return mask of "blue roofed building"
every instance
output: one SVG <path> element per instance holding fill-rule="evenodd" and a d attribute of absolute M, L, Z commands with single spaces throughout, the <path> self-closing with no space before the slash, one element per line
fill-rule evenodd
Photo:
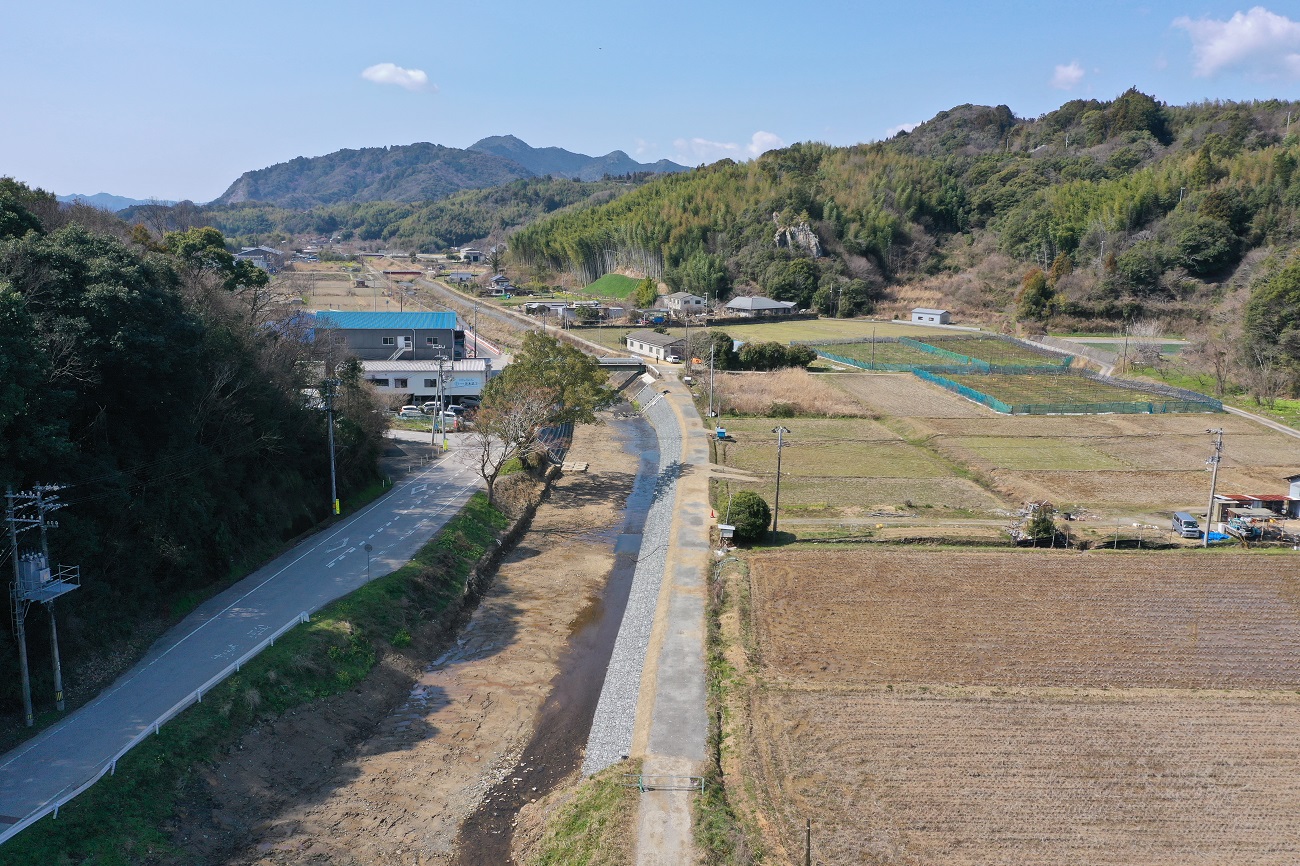
<path fill-rule="evenodd" d="M 316 313 L 316 328 L 318 332 L 327 329 L 336 331 L 351 352 L 360 360 L 389 361 L 396 360 L 419 361 L 442 358 L 455 360 L 463 358 L 464 332 L 459 328 L 456 315 L 450 312 L 366 312 L 322 311 Z"/>

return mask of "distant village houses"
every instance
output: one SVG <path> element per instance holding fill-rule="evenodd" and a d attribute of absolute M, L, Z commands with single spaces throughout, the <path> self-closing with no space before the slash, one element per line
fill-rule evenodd
<path fill-rule="evenodd" d="M 277 273 L 285 266 L 286 254 L 282 251 L 269 247 L 259 246 L 241 248 L 241 251 L 234 256 L 235 261 L 250 261 L 256 266 L 272 274 Z"/>

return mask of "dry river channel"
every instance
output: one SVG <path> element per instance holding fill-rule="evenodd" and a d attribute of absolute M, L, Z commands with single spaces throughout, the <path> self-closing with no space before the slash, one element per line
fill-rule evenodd
<path fill-rule="evenodd" d="M 642 541 L 642 533 L 654 495 L 659 466 L 658 442 L 651 426 L 623 404 L 609 425 L 628 453 L 640 457 L 633 488 L 624 504 L 622 518 L 613 528 L 588 535 L 589 539 L 599 535 L 614 548 L 614 562 L 601 595 L 594 598 L 571 625 L 571 633 L 548 695 L 538 714 L 535 729 L 515 766 L 488 793 L 460 830 L 454 863 L 458 866 L 497 866 L 509 862 L 514 820 L 524 804 L 544 796 L 579 769 L 614 644 L 625 610 Z"/>

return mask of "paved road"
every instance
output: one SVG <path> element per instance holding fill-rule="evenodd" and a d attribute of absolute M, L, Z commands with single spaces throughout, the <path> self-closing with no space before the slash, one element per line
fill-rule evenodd
<path fill-rule="evenodd" d="M 665 393 L 652 412 L 645 413 L 664 439 L 672 440 L 680 449 L 681 478 L 677 479 L 670 540 L 637 713 L 633 752 L 644 756 L 643 771 L 649 783 L 663 788 L 645 793 L 639 802 L 637 866 L 673 866 L 696 862 L 691 807 L 694 794 L 685 788 L 683 777 L 700 776 L 705 761 L 708 724 L 706 704 L 705 629 L 707 571 L 712 563 L 708 495 L 709 454 L 707 436 L 686 386 L 668 379 L 656 383 L 656 389 Z"/>
<path fill-rule="evenodd" d="M 453 452 L 401 482 L 391 493 L 330 529 L 307 540 L 205 604 L 160 639 L 141 662 L 93 701 L 0 760 L 0 827 L 9 826 L 0 841 L 12 834 L 17 824 L 55 804 L 99 773 L 108 762 L 153 722 L 249 650 L 304 611 L 309 613 L 366 583 L 368 574 L 378 577 L 399 568 L 455 514 L 481 482 Z M 373 546 L 367 566 L 366 542 Z"/>

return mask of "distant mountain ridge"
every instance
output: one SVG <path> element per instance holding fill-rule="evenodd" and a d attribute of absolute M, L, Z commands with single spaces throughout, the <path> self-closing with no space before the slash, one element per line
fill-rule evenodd
<path fill-rule="evenodd" d="M 117 212 L 133 206 L 150 204 L 173 205 L 175 201 L 163 201 L 151 199 L 143 200 L 101 192 L 91 195 L 74 194 L 66 195 L 56 195 L 56 199 L 62 203 L 80 202 L 95 207 L 112 212 Z"/>
<path fill-rule="evenodd" d="M 673 173 L 689 170 L 685 166 L 663 159 L 651 164 L 638 163 L 620 149 L 599 157 L 594 157 L 557 147 L 534 148 L 513 135 L 487 137 L 470 146 L 470 150 L 494 154 L 514 161 L 538 175 L 562 176 L 577 180 L 590 181 L 598 180 L 607 175 L 616 176 L 643 172 L 652 173 Z"/>
<path fill-rule="evenodd" d="M 535 148 L 510 135 L 485 138 L 465 150 L 427 143 L 338 151 L 321 157 L 298 157 L 287 162 L 244 173 L 211 205 L 263 202 L 300 210 L 338 203 L 381 201 L 408 202 L 440 200 L 462 190 L 492 187 L 531 177 L 550 175 L 586 181 L 598 180 L 606 175 L 679 172 L 687 169 L 665 159 L 653 164 L 638 163 L 620 150 L 596 158 L 555 147 Z"/>

